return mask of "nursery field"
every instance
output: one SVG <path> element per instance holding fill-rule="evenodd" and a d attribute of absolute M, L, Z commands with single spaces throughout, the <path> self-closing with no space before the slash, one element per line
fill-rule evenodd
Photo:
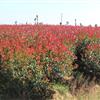
<path fill-rule="evenodd" d="M 92 87 L 97 86 L 100 88 L 99 86 L 100 82 L 100 27 L 84 26 L 79 26 L 47 25 L 0 25 L 0 100 L 13 100 L 16 98 L 21 98 L 21 100 L 53 100 L 53 99 L 56 92 L 54 91 L 61 87 L 62 94 L 65 94 L 62 92 L 68 92 L 72 95 L 76 97 L 80 91 L 82 91 L 89 92 L 89 91 Z M 72 99 L 67 99 L 67 97 L 61 100 L 70 100 Z M 54 100 L 58 100 L 59 99 L 54 99 Z M 83 99 L 78 99 L 81 100 L 85 100 Z M 100 96 L 99 99 L 97 100 L 100 100 Z M 85 99 L 88 100 L 90 99 Z"/>

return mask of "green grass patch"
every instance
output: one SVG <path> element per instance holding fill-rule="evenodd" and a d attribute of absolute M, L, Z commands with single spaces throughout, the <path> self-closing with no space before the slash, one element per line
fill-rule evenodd
<path fill-rule="evenodd" d="M 69 87 L 67 85 L 59 84 L 53 84 L 53 88 L 56 92 L 57 91 L 62 95 L 63 95 L 69 91 Z"/>

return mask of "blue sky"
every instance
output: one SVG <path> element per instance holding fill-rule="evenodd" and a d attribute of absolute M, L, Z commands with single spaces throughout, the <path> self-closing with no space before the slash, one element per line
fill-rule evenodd
<path fill-rule="evenodd" d="M 39 22 L 43 22 L 45 24 L 59 24 L 59 23 L 61 19 L 61 14 L 63 15 L 62 20 L 63 20 L 63 24 L 66 24 L 66 20 L 67 22 L 68 20 L 70 25 L 74 25 L 74 19 L 77 19 L 77 24 L 80 24 L 80 21 L 83 25 L 87 25 L 92 24 L 92 25 L 96 24 L 100 25 L 100 12 L 99 14 L 100 6 L 100 0 L 0 0 L 0 24 L 14 24 L 15 20 L 16 22 L 16 19 L 19 24 L 23 24 L 27 22 L 31 24 L 35 23 L 34 22 L 34 19 L 37 13 L 39 17 Z"/>

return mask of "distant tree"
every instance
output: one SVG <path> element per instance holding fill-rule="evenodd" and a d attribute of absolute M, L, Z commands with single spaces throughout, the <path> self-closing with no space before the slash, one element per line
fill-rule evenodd
<path fill-rule="evenodd" d="M 40 25 L 43 25 L 43 23 L 41 22 L 37 23 Z"/>
<path fill-rule="evenodd" d="M 77 24 L 77 20 L 75 18 L 75 27 Z"/>
<path fill-rule="evenodd" d="M 15 25 L 17 25 L 17 21 L 15 21 Z"/>
<path fill-rule="evenodd" d="M 26 21 L 26 26 L 28 24 Z"/>
<path fill-rule="evenodd" d="M 40 23 L 38 21 L 38 15 L 36 15 L 36 17 L 34 19 L 35 24 L 36 24 Z"/>
<path fill-rule="evenodd" d="M 69 25 L 69 21 L 66 21 L 66 25 Z"/>
<path fill-rule="evenodd" d="M 90 27 L 92 27 L 91 23 L 89 26 Z"/>
<path fill-rule="evenodd" d="M 98 27 L 97 23 L 96 25 L 95 23 L 95 27 Z"/>
<path fill-rule="evenodd" d="M 36 25 L 36 18 L 34 18 L 34 21 Z"/>
<path fill-rule="evenodd" d="M 36 19 L 37 23 L 35 24 L 38 24 L 38 15 L 36 15 Z"/>
<path fill-rule="evenodd" d="M 81 22 L 80 25 L 81 26 L 83 26 Z"/>
<path fill-rule="evenodd" d="M 60 22 L 60 25 L 62 25 L 62 22 Z"/>

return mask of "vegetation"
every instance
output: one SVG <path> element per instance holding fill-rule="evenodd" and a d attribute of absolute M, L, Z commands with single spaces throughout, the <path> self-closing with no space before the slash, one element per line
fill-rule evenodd
<path fill-rule="evenodd" d="M 99 27 L 95 27 L 71 26 L 60 26 L 40 25 L 1 25 L 0 28 L 0 98 L 5 100 L 7 98 L 13 99 L 18 97 L 22 100 L 36 100 L 34 99 L 43 100 L 52 99 L 57 91 L 62 95 L 67 98 L 65 93 L 69 92 L 75 99 L 80 90 L 88 91 L 93 87 L 98 84 L 99 86 L 100 80 L 100 29 Z"/>

